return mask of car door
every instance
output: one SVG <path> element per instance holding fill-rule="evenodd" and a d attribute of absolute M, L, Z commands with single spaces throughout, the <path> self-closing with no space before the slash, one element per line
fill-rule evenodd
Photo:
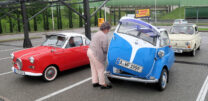
<path fill-rule="evenodd" d="M 158 59 L 161 59 L 166 58 L 163 60 L 167 61 L 164 63 L 172 63 L 173 61 L 171 60 L 174 60 L 170 58 L 173 57 L 169 55 L 174 55 L 173 51 L 170 45 L 170 40 L 168 34 L 168 32 L 166 31 L 162 31 L 161 30 L 159 39 L 160 41 L 160 48 L 158 49 L 158 53 L 160 51 L 164 51 L 164 56 L 159 58 L 158 56 Z M 165 65 L 170 65 L 171 64 L 167 64 Z M 167 66 L 169 67 L 171 66 Z"/>
<path fill-rule="evenodd" d="M 70 37 L 70 38 L 66 45 L 64 55 L 65 53 L 65 62 L 67 66 L 66 70 L 67 69 L 68 69 L 76 67 L 81 66 L 83 61 L 82 62 L 83 56 L 82 52 L 83 50 L 83 40 L 81 36 L 72 36 L 74 37 Z M 71 39 L 73 38 L 73 44 L 75 45 L 71 45 L 70 40 Z"/>

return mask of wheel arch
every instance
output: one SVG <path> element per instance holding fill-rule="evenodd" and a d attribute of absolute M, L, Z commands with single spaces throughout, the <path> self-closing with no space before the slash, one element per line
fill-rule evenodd
<path fill-rule="evenodd" d="M 161 70 L 166 69 L 168 77 L 167 80 L 168 83 L 169 81 L 169 70 L 167 66 L 168 65 L 164 65 L 163 69 Z"/>
<path fill-rule="evenodd" d="M 44 70 L 45 71 L 47 67 L 52 66 L 56 67 L 57 71 L 58 69 L 58 74 L 60 71 L 59 66 L 55 64 L 51 64 L 47 66 L 46 67 Z"/>

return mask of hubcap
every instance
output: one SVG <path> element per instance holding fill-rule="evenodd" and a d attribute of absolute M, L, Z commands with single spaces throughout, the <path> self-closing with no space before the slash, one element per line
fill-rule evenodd
<path fill-rule="evenodd" d="M 194 57 L 196 52 L 194 48 L 193 53 L 193 55 Z"/>
<path fill-rule="evenodd" d="M 162 78 L 162 87 L 165 88 L 166 87 L 167 79 L 167 74 L 168 73 L 164 72 Z"/>
<path fill-rule="evenodd" d="M 45 72 L 45 78 L 48 80 L 52 80 L 56 77 L 57 73 L 57 71 L 55 67 L 51 67 L 47 68 L 47 70 Z"/>

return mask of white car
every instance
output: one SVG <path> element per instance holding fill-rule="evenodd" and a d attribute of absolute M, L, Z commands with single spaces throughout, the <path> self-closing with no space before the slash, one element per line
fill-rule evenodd
<path fill-rule="evenodd" d="M 174 24 L 170 30 L 170 32 L 169 36 L 171 41 L 171 45 L 173 48 L 175 53 L 191 52 L 189 53 L 193 56 L 195 56 L 196 50 L 200 50 L 201 37 L 198 31 L 197 25 L 193 24 L 175 24 L 175 26 Z"/>
<path fill-rule="evenodd" d="M 177 19 L 173 21 L 175 22 L 172 24 L 187 24 L 189 22 L 183 19 Z"/>

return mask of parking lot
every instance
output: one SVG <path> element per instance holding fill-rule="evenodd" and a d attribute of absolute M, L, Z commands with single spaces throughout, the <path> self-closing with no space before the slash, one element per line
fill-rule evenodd
<path fill-rule="evenodd" d="M 38 77 L 24 77 L 11 72 L 12 63 L 11 65 L 10 53 L 14 51 L 22 49 L 22 41 L 16 41 L 0 43 L 0 101 L 1 101 L 1 97 L 9 100 L 10 101 L 43 101 L 41 100 L 48 101 L 137 101 L 196 101 L 198 97 L 205 97 L 204 101 L 208 101 L 208 97 L 206 93 L 208 86 L 208 40 L 208 32 L 201 32 L 202 40 L 201 46 L 201 50 L 197 52 L 195 57 L 190 56 L 186 54 L 176 54 L 176 62 L 170 71 L 170 76 L 168 86 L 166 90 L 162 92 L 160 92 L 155 88 L 153 84 L 148 84 L 132 82 L 122 81 L 117 82 L 112 84 L 114 88 L 106 90 L 102 90 L 98 88 L 93 88 L 91 84 L 90 71 L 89 65 L 66 71 L 61 73 L 59 77 L 55 81 L 51 82 L 45 82 Z M 33 46 L 39 46 L 44 39 L 32 39 Z M 110 32 L 111 35 L 114 32 Z"/>

